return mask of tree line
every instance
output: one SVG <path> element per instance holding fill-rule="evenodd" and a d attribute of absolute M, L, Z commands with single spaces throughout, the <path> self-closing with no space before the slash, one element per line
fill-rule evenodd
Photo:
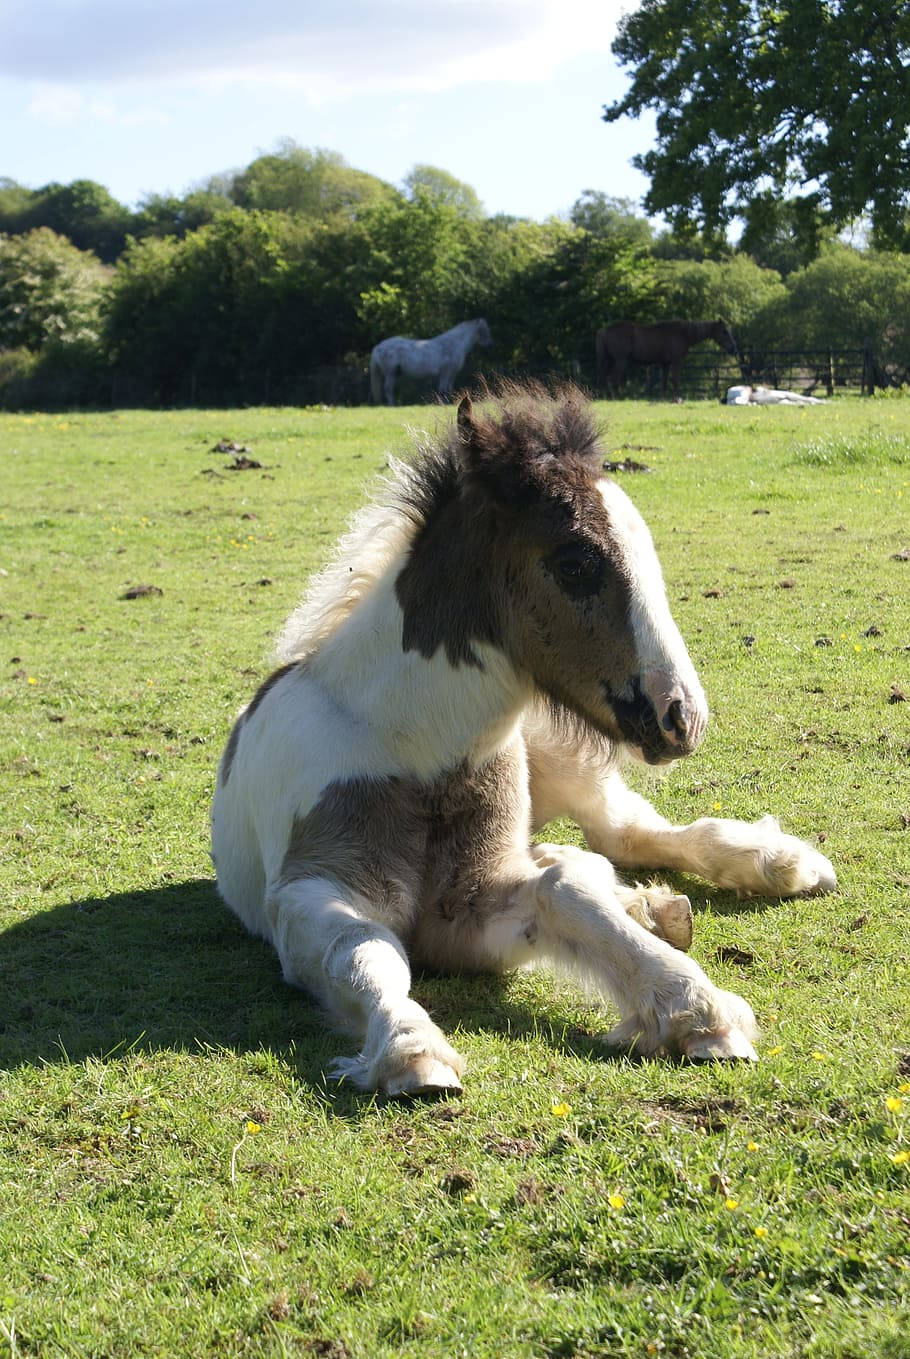
<path fill-rule="evenodd" d="M 902 380 L 910 366 L 910 254 L 846 245 L 833 230 L 806 237 L 799 205 L 782 202 L 750 220 L 736 250 L 715 232 L 658 230 L 627 201 L 586 190 L 565 217 L 542 222 L 485 213 L 473 188 L 434 166 L 416 166 L 400 190 L 346 164 L 341 156 L 286 143 L 237 172 L 217 177 L 182 197 L 152 196 L 131 212 L 92 180 L 35 189 L 0 180 L 0 404 L 10 407 L 91 404 L 216 404 L 363 400 L 369 350 L 390 334 L 432 335 L 468 317 L 486 316 L 495 344 L 481 356 L 485 368 L 501 372 L 572 373 L 593 380 L 593 332 L 610 320 L 723 317 L 748 350 L 874 346 L 883 374 Z"/>

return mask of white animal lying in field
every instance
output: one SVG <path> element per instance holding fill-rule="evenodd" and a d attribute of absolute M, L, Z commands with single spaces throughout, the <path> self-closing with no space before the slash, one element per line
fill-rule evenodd
<path fill-rule="evenodd" d="M 366 508 L 285 627 L 278 646 L 284 664 L 264 683 L 230 735 L 219 769 L 213 815 L 213 852 L 220 892 L 249 928 L 274 944 L 287 980 L 307 989 L 360 1045 L 359 1055 L 338 1059 L 333 1072 L 364 1089 L 409 1095 L 460 1088 L 463 1060 L 410 993 L 410 962 L 453 971 L 506 970 L 546 958 L 576 972 L 613 1001 L 622 1018 L 605 1039 L 616 1048 L 698 1059 L 754 1059 L 755 1018 L 746 1001 L 715 986 L 685 951 L 692 935 L 689 901 L 666 887 L 623 886 L 613 867 L 663 866 L 695 873 L 734 891 L 782 896 L 831 890 L 836 882 L 828 860 L 766 817 L 753 824 L 710 818 L 675 827 L 622 781 L 620 766 L 630 756 L 663 765 L 696 749 L 708 720 L 704 693 L 670 611 L 650 533 L 622 489 L 602 475 L 603 452 L 584 401 L 573 390 L 554 400 L 520 388 L 508 388 L 497 411 L 478 414 L 464 400 L 455 427 L 420 451 L 414 466 L 397 466 L 386 501 Z M 560 814 L 577 820 L 591 849 L 531 843 L 532 831 Z"/>
<path fill-rule="evenodd" d="M 800 406 L 825 404 L 823 399 L 781 389 L 771 389 L 760 386 L 755 387 L 743 385 L 729 387 L 726 394 L 725 404 L 736 405 L 796 405 Z"/>

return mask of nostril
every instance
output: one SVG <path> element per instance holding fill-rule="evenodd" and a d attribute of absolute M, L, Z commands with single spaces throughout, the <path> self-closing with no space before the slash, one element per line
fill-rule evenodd
<path fill-rule="evenodd" d="M 669 704 L 662 721 L 663 729 L 669 733 L 674 733 L 680 741 L 684 741 L 688 735 L 689 725 L 681 699 L 676 699 Z"/>

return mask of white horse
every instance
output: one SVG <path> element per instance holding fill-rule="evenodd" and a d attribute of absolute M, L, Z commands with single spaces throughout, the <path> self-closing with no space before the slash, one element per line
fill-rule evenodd
<path fill-rule="evenodd" d="M 825 404 L 824 399 L 783 389 L 771 389 L 760 386 L 739 385 L 727 388 L 725 404 L 736 405 L 789 405 L 804 406 Z"/>
<path fill-rule="evenodd" d="M 395 335 L 380 342 L 372 349 L 370 364 L 372 398 L 377 405 L 384 398 L 387 405 L 395 405 L 395 385 L 398 374 L 423 379 L 434 378 L 436 389 L 442 397 L 449 397 L 456 377 L 472 348 L 477 345 L 488 347 L 492 342 L 492 335 L 483 317 L 463 322 L 432 339 L 414 339 Z"/>
<path fill-rule="evenodd" d="M 694 872 L 728 889 L 777 897 L 830 890 L 836 883 L 830 863 L 811 846 L 781 832 L 772 816 L 750 823 L 709 818 L 676 828 L 622 781 L 621 763 L 630 756 L 663 765 L 696 749 L 708 718 L 703 691 L 670 612 L 648 528 L 620 487 L 602 476 L 603 451 L 582 397 L 570 390 L 553 399 L 515 387 L 506 389 L 498 410 L 478 414 L 463 400 L 455 427 L 422 448 L 414 466 L 396 466 L 385 500 L 364 510 L 280 635 L 280 668 L 263 684 L 232 730 L 218 772 L 213 818 L 213 854 L 221 895 L 251 930 L 275 945 L 287 980 L 307 989 L 360 1046 L 359 1055 L 336 1060 L 332 1073 L 366 1090 L 412 1095 L 460 1088 L 463 1060 L 410 993 L 410 962 L 451 970 L 505 970 L 546 958 L 580 974 L 619 1008 L 620 1022 L 605 1038 L 615 1048 L 704 1059 L 754 1059 L 755 1016 L 743 998 L 717 988 L 685 951 L 691 936 L 690 902 L 664 886 L 624 887 L 613 868 L 646 865 Z M 531 842 L 532 830 L 558 815 L 570 815 L 582 826 L 591 850 Z"/>

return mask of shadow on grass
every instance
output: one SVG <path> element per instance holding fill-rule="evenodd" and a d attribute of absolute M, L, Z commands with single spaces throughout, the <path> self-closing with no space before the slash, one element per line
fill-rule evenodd
<path fill-rule="evenodd" d="M 158 888 L 82 899 L 31 917 L 0 934 L 0 1067 L 82 1060 L 90 1056 L 115 1060 L 127 1051 L 230 1049 L 236 1052 L 271 1050 L 292 1061 L 302 1082 L 325 1091 L 324 1070 L 333 1056 L 352 1050 L 351 1040 L 332 1033 L 315 1005 L 283 981 L 276 956 L 269 946 L 250 937 L 220 901 L 211 880 L 197 879 Z M 424 974 L 415 977 L 414 992 L 444 1030 L 487 1031 L 521 1037 L 535 1034 L 559 1049 L 587 1057 L 608 1055 L 596 1037 L 561 1021 L 557 1004 L 533 1008 L 509 993 L 508 980 L 490 975 L 453 977 Z M 357 1100 L 347 1091 L 340 1104 Z M 711 905 L 723 911 L 722 897 Z"/>
<path fill-rule="evenodd" d="M 196 879 L 157 888 L 82 899 L 28 918 L 0 934 L 0 1065 L 122 1055 L 125 1050 L 196 1049 L 210 1045 L 245 1051 L 275 1044 L 285 1048 L 320 1023 L 306 999 L 283 985 L 273 952 L 250 937 L 220 902 L 212 880 Z"/>

